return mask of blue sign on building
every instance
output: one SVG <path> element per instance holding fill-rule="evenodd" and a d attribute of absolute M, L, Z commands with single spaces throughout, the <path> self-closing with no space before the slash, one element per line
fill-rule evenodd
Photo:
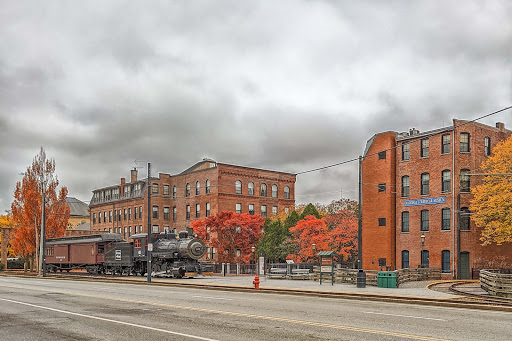
<path fill-rule="evenodd" d="M 426 205 L 437 204 L 441 204 L 446 202 L 446 198 L 444 195 L 443 197 L 439 197 L 429 198 L 420 199 L 406 200 L 404 203 L 405 206 L 415 206 Z"/>

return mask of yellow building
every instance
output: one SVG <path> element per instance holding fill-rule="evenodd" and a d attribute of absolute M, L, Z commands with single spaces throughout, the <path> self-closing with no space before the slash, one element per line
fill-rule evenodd
<path fill-rule="evenodd" d="M 89 206 L 83 202 L 73 197 L 67 197 L 66 202 L 70 209 L 70 217 L 68 221 L 67 230 L 73 230 L 80 226 L 82 227 L 89 225 L 90 230 L 90 217 Z"/>

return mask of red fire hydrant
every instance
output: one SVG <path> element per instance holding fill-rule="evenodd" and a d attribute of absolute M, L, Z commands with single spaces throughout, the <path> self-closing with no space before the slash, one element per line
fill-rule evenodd
<path fill-rule="evenodd" d="M 253 283 L 255 287 L 255 290 L 259 290 L 259 286 L 260 282 L 259 277 L 260 276 L 256 275 L 254 280 Z"/>

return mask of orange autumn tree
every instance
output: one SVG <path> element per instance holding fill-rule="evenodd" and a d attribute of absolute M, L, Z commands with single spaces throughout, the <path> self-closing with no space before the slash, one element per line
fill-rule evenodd
<path fill-rule="evenodd" d="M 290 255 L 286 258 L 291 259 L 295 262 L 308 262 L 316 260 L 315 256 L 318 251 L 328 251 L 330 247 L 329 246 L 331 236 L 330 235 L 324 218 L 319 219 L 311 215 L 308 215 L 301 220 L 294 226 L 290 228 L 291 238 L 292 243 L 295 247 L 295 254 Z M 312 244 L 316 244 L 316 250 L 313 250 Z"/>
<path fill-rule="evenodd" d="M 239 214 L 229 211 L 224 211 L 202 220 L 197 220 L 191 223 L 191 225 L 198 237 L 205 242 L 207 246 L 216 248 L 218 257 L 217 261 L 221 263 L 249 263 L 253 258 L 252 247 L 258 242 L 262 235 L 261 229 L 265 220 L 262 217 L 248 214 Z M 240 250 L 240 255 L 237 255 L 236 250 Z"/>
<path fill-rule="evenodd" d="M 70 215 L 69 207 L 66 203 L 67 187 L 61 187 L 57 194 L 57 189 L 59 182 L 55 173 L 55 163 L 54 159 L 47 159 L 44 149 L 42 147 L 39 153 L 34 159 L 32 163 L 27 169 L 21 182 L 17 182 L 14 194 L 14 200 L 11 205 L 12 215 L 16 225 L 11 236 L 11 245 L 16 253 L 26 258 L 36 256 L 36 260 L 38 259 L 41 224 L 42 202 L 42 188 L 44 183 L 46 201 L 45 210 L 46 221 L 45 228 L 45 238 L 52 238 L 63 236 Z"/>
<path fill-rule="evenodd" d="M 331 213 L 325 217 L 326 222 L 330 236 L 329 250 L 335 251 L 340 256 L 340 261 L 345 260 L 354 267 L 357 259 L 357 244 L 358 222 L 358 216 L 354 211 L 342 210 L 335 213 Z"/>

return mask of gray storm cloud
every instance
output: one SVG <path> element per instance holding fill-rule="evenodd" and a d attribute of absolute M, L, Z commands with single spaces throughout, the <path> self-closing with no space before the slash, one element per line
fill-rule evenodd
<path fill-rule="evenodd" d="M 0 1 L 0 172 L 0 210 L 10 207 L 15 183 L 42 145 L 55 158 L 60 182 L 68 187 L 70 195 L 88 201 L 93 188 L 114 184 L 134 166 L 134 160 L 151 160 L 155 172 L 178 173 L 205 156 L 224 162 L 291 172 L 299 172 L 353 158 L 362 153 L 366 140 L 379 131 L 389 130 L 404 131 L 413 126 L 423 131 L 450 124 L 452 118 L 470 119 L 508 105 L 512 102 L 512 62 L 510 58 L 510 43 L 512 39 L 512 5 L 506 1 L 431 1 L 427 2 L 333 1 L 225 1 L 123 2 L 119 1 L 75 3 L 55 1 Z M 297 180 L 297 202 L 328 202 L 342 195 L 357 198 L 357 164 L 350 164 L 299 176 Z M 503 121 L 510 125 L 512 116 L 508 111 L 484 122 Z"/>

